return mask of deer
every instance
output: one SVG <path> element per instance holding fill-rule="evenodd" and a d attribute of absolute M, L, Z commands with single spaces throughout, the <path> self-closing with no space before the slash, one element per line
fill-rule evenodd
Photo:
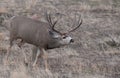
<path fill-rule="evenodd" d="M 64 33 L 61 32 L 55 29 L 56 24 L 58 23 L 59 19 L 58 19 L 54 21 L 52 20 L 51 15 L 50 13 L 46 13 L 45 16 L 47 22 L 44 22 L 40 21 L 25 17 L 26 16 L 16 16 L 13 18 L 12 19 L 10 23 L 10 27 L 9 31 L 10 33 L 10 37 L 9 41 L 10 41 L 6 56 L 7 61 L 8 59 L 8 57 L 10 53 L 10 51 L 13 45 L 13 41 L 18 40 L 16 39 L 21 39 L 19 47 L 21 47 L 24 43 L 28 43 L 33 45 L 37 47 L 38 50 L 37 51 L 35 59 L 33 63 L 33 66 L 35 66 L 38 61 L 38 58 L 41 57 L 42 57 L 44 62 L 46 72 L 47 71 L 49 71 L 48 67 L 47 58 L 47 50 L 52 49 L 58 48 L 62 46 L 68 45 L 74 42 L 74 39 L 70 36 L 69 35 L 69 34 L 77 29 L 81 26 L 82 22 L 81 16 L 79 16 L 79 18 L 77 22 L 78 23 L 76 27 Z M 24 52 L 23 53 L 26 59 L 26 56 Z"/>

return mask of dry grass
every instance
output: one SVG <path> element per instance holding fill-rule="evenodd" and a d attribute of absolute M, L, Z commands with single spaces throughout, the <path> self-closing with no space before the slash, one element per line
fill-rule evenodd
<path fill-rule="evenodd" d="M 59 21 L 57 28 L 63 31 L 71 29 L 73 21 L 70 19 L 74 17 L 75 12 L 77 12 L 77 14 L 81 14 L 83 21 L 83 23 L 80 29 L 71 34 L 75 39 L 75 43 L 65 47 L 63 47 L 48 51 L 48 56 L 49 60 L 48 60 L 50 68 L 52 74 L 50 75 L 46 73 L 44 69 L 43 61 L 44 60 L 40 59 L 38 65 L 35 69 L 31 67 L 32 63 L 32 53 L 31 46 L 27 44 L 24 45 L 24 50 L 27 55 L 28 55 L 27 60 L 28 58 L 28 66 L 25 65 L 23 60 L 24 58 L 22 54 L 20 49 L 15 45 L 13 47 L 11 51 L 9 58 L 10 63 L 7 67 L 3 64 L 4 58 L 6 51 L 6 47 L 10 46 L 8 45 L 9 41 L 7 36 L 8 32 L 1 27 L 0 28 L 1 33 L 0 34 L 0 77 L 3 78 L 49 78 L 101 78 L 118 78 L 120 77 L 119 73 L 120 73 L 119 67 L 120 69 L 120 51 L 119 53 L 120 47 L 120 29 L 119 25 L 120 25 L 119 21 L 120 19 L 119 0 L 115 0 L 115 1 L 111 0 L 107 1 L 103 0 L 91 0 L 87 1 L 79 0 L 71 1 L 73 0 L 45 0 L 47 1 L 39 0 L 25 0 L 24 4 L 18 3 L 17 0 L 14 3 L 14 0 L 5 0 L 6 4 L 6 5 L 3 6 L 9 6 L 8 11 L 9 9 L 9 13 L 11 13 L 15 15 L 22 15 L 29 16 L 30 14 L 34 14 L 34 12 L 38 14 L 40 13 L 40 20 L 44 21 L 44 14 L 45 10 L 46 10 L 54 14 L 55 13 L 59 12 L 60 14 L 64 14 L 63 18 Z M 27 12 L 29 8 L 32 12 L 32 13 Z M 19 4 L 20 6 L 17 5 Z"/>

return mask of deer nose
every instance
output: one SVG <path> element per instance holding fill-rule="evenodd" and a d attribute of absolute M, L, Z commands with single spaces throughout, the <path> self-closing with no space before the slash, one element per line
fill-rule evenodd
<path fill-rule="evenodd" d="M 71 39 L 70 42 L 73 43 L 74 41 L 74 39 Z"/>

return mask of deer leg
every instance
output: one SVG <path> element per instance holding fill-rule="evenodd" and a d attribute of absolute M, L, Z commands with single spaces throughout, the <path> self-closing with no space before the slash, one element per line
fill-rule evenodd
<path fill-rule="evenodd" d="M 21 40 L 18 44 L 17 42 L 18 47 L 20 47 L 21 49 L 22 44 L 23 46 L 25 42 L 21 39 Z"/>
<path fill-rule="evenodd" d="M 32 48 L 32 61 L 34 61 L 35 60 L 38 49 L 38 47 L 34 46 Z"/>
<path fill-rule="evenodd" d="M 39 49 L 37 49 L 37 52 L 34 63 L 33 62 L 33 67 L 36 66 L 38 59 L 40 55 L 41 54 Z"/>
<path fill-rule="evenodd" d="M 10 45 L 7 50 L 6 58 L 8 59 L 8 57 L 10 53 L 10 51 L 13 45 L 13 40 L 15 39 L 11 38 L 10 41 Z"/>
<path fill-rule="evenodd" d="M 5 63 L 9 62 L 8 61 L 8 56 L 9 58 L 11 47 L 12 49 L 14 39 L 11 37 L 10 40 L 10 45 L 7 49 L 7 53 L 5 57 Z"/>
<path fill-rule="evenodd" d="M 24 48 L 20 48 L 22 49 L 22 53 L 24 57 L 24 61 L 27 65 L 28 60 L 27 62 L 27 57 L 23 49 Z"/>
<path fill-rule="evenodd" d="M 27 57 L 22 47 L 22 44 L 23 46 L 25 42 L 21 39 L 21 41 L 17 44 L 22 51 L 22 55 L 23 53 L 25 63 L 27 64 Z"/>
<path fill-rule="evenodd" d="M 8 60 L 8 59 L 10 52 L 11 49 L 13 44 L 14 43 L 10 42 L 10 46 L 8 47 L 6 56 L 6 60 Z"/>
<path fill-rule="evenodd" d="M 43 53 L 43 55 L 42 56 L 44 61 L 45 67 L 46 72 L 50 72 L 49 71 L 47 60 L 47 54 L 45 50 L 45 49 L 42 48 L 41 50 Z"/>

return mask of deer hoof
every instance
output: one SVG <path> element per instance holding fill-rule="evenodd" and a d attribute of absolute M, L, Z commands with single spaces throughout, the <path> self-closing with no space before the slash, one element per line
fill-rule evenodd
<path fill-rule="evenodd" d="M 4 60 L 3 61 L 4 65 L 9 65 L 9 61 L 6 59 Z"/>
<path fill-rule="evenodd" d="M 45 70 L 47 74 L 51 76 L 52 74 L 50 70 L 48 69 Z"/>
<path fill-rule="evenodd" d="M 28 62 L 26 62 L 24 61 L 25 66 L 28 66 Z"/>

